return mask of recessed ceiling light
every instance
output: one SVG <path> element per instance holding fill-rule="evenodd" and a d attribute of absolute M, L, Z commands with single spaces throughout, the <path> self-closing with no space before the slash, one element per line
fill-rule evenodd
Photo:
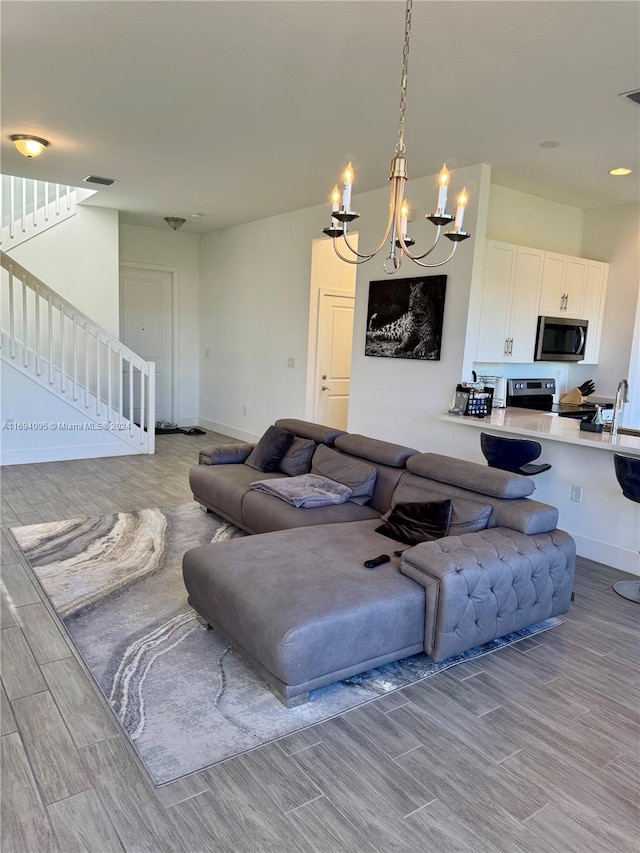
<path fill-rule="evenodd" d="M 192 213 L 191 216 L 191 218 L 201 218 L 205 216 L 205 214 L 201 213 Z"/>
<path fill-rule="evenodd" d="M 560 142 L 555 140 L 548 140 L 540 143 L 540 147 L 549 149 L 556 148 L 560 146 Z"/>
<path fill-rule="evenodd" d="M 625 167 L 620 167 L 609 170 L 609 174 L 613 176 L 624 176 L 629 174 L 633 171 L 629 168 Z"/>

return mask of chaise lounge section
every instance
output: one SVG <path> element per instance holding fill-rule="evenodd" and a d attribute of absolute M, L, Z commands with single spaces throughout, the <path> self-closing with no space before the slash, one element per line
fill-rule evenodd
<path fill-rule="evenodd" d="M 192 549 L 183 558 L 183 572 L 191 606 L 257 668 L 281 701 L 290 706 L 308 700 L 309 691 L 363 671 L 424 651 L 435 660 L 442 660 L 474 646 L 565 612 L 570 606 L 575 566 L 575 546 L 570 536 L 557 528 L 557 509 L 528 498 L 535 486 L 529 478 L 436 454 L 423 453 L 370 438 L 343 433 L 330 438 L 347 465 L 353 459 L 373 465 L 378 473 L 372 499 L 365 505 L 296 509 L 275 498 L 247 488 L 242 497 L 235 493 L 233 507 L 224 506 L 224 490 L 232 480 L 240 491 L 251 481 L 243 475 L 216 474 L 224 466 L 245 464 L 227 461 L 197 467 L 209 470 L 206 490 L 203 486 L 204 472 L 192 478 L 200 489 L 196 499 L 257 535 Z M 450 500 L 452 504 L 450 535 L 408 547 L 406 543 L 378 532 L 384 514 L 396 506 L 422 505 Z M 362 564 L 371 557 L 402 552 L 371 571 Z M 309 434 L 318 426 L 302 422 L 280 421 Z M 243 455 L 228 448 L 219 452 L 219 460 Z"/>

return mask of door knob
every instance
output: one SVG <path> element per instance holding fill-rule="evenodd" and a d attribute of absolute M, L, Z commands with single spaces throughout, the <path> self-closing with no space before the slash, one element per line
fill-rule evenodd
<path fill-rule="evenodd" d="M 322 385 L 321 388 L 322 391 L 331 390 L 330 386 Z"/>

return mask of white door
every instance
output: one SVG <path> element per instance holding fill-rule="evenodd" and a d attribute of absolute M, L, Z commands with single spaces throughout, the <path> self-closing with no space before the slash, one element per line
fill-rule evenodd
<path fill-rule="evenodd" d="M 156 411 L 149 421 L 173 421 L 172 397 L 173 393 L 173 274 L 169 271 L 123 266 L 120 270 L 121 316 L 122 339 L 125 344 L 144 360 L 155 362 L 156 391 Z M 140 401 L 134 397 L 134 418 L 138 421 Z M 128 377 L 124 377 L 124 388 L 128 389 Z M 134 383 L 134 388 L 138 388 L 138 383 Z"/>
<path fill-rule="evenodd" d="M 345 430 L 347 426 L 350 386 L 350 375 L 355 297 L 348 295 L 321 291 L 319 308 L 317 373 L 318 391 L 316 410 L 316 420 L 321 424 Z"/>

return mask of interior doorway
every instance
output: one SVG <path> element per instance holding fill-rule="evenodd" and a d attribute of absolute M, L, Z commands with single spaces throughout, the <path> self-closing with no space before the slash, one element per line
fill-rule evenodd
<path fill-rule="evenodd" d="M 351 363 L 356 280 L 356 268 L 343 262 L 336 256 L 330 239 L 320 238 L 313 241 L 311 279 L 306 417 L 310 420 L 340 429 L 347 429 L 351 378 Z M 357 233 L 351 236 L 352 245 L 357 249 Z"/>
<path fill-rule="evenodd" d="M 124 344 L 145 360 L 155 362 L 156 401 L 154 422 L 164 421 L 174 422 L 174 270 L 138 264 L 123 264 L 120 268 L 120 303 L 121 337 Z M 139 416 L 140 401 L 134 398 L 133 404 L 134 418 Z M 123 376 L 124 388 L 129 388 L 128 376 Z"/>

